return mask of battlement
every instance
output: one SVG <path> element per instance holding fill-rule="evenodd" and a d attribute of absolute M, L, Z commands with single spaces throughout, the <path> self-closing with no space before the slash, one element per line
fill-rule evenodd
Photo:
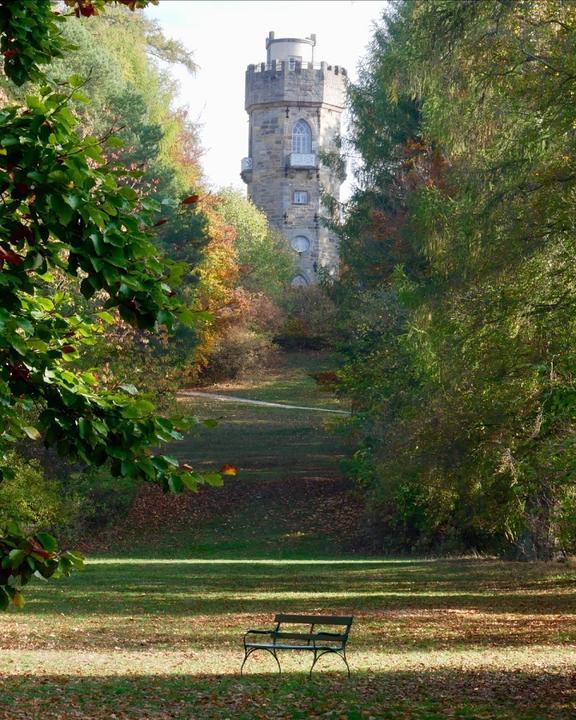
<path fill-rule="evenodd" d="M 277 103 L 290 105 L 321 104 L 332 106 L 343 110 L 346 100 L 346 91 L 347 71 L 343 67 L 323 62 L 319 64 L 284 61 L 273 61 L 269 63 L 249 64 L 246 73 L 245 107 L 248 112 L 256 106 L 273 104 Z"/>
<path fill-rule="evenodd" d="M 300 72 L 307 69 L 323 70 L 326 72 L 332 72 L 336 75 L 340 75 L 347 76 L 347 72 L 345 68 L 337 65 L 330 65 L 326 62 L 316 63 L 309 62 L 309 63 L 282 61 L 275 60 L 269 63 L 263 62 L 248 65 L 248 72 L 266 72 L 270 71 L 275 72 Z"/>

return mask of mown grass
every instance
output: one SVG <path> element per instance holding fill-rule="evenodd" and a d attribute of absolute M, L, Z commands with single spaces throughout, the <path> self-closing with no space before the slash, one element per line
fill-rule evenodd
<path fill-rule="evenodd" d="M 531 720 L 572 719 L 576 714 L 576 610 L 575 569 L 569 565 L 507 563 L 494 560 L 383 559 L 355 557 L 347 545 L 359 520 L 346 484 L 337 474 L 346 439 L 328 434 L 321 414 L 202 402 L 192 405 L 196 414 L 223 418 L 215 430 L 204 429 L 173 450 L 183 459 L 200 467 L 234 461 L 240 468 L 239 478 L 194 499 L 144 496 L 131 517 L 132 530 L 89 564 L 87 572 L 53 584 L 38 584 L 30 589 L 27 608 L 0 615 L 0 717 L 11 720 L 98 719 L 279 719 L 310 718 L 408 720 Z M 349 681 L 338 658 L 323 659 L 311 681 L 306 677 L 311 658 L 292 653 L 282 656 L 284 674 L 278 677 L 273 660 L 265 655 L 251 657 L 245 678 L 238 674 L 243 655 L 241 637 L 247 627 L 267 627 L 278 611 L 350 614 L 356 616 L 348 650 L 353 677 Z M 295 366 L 292 378 L 299 404 L 320 403 L 320 396 Z"/>
<path fill-rule="evenodd" d="M 294 718 L 315 716 L 341 718 L 566 718 L 574 716 L 576 697 L 572 674 L 576 658 L 575 573 L 571 568 L 548 565 L 526 565 L 483 560 L 435 560 L 233 561 L 182 559 L 159 561 L 108 558 L 92 563 L 86 572 L 59 584 L 36 587 L 25 613 L 13 611 L 1 618 L 2 633 L 0 667 L 4 708 L 0 717 L 19 718 L 117 717 L 122 718 Z M 311 682 L 306 675 L 310 659 L 291 653 L 283 656 L 284 676 L 278 677 L 270 657 L 251 658 L 246 678 L 237 676 L 242 658 L 241 637 L 246 627 L 269 627 L 272 615 L 281 610 L 354 614 L 356 618 L 348 653 L 354 676 L 348 682 L 337 659 L 326 659 Z"/>
<path fill-rule="evenodd" d="M 253 377 L 214 386 L 211 390 L 222 394 L 235 395 L 251 399 L 332 409 L 349 410 L 349 403 L 344 399 L 340 399 L 330 392 L 323 391 L 312 376 L 318 373 L 335 369 L 335 362 L 329 354 L 322 352 L 311 352 L 305 353 L 287 352 L 281 354 L 276 366 L 268 369 L 255 382 Z"/>

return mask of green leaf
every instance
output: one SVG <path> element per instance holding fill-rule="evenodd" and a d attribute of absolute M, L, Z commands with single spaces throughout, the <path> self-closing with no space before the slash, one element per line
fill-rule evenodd
<path fill-rule="evenodd" d="M 24 560 L 27 554 L 25 550 L 19 549 L 14 549 L 9 552 L 7 560 L 7 567 L 14 569 L 18 568 Z"/>
<path fill-rule="evenodd" d="M 97 233 L 91 233 L 89 237 L 95 250 L 98 255 L 103 255 L 105 251 L 105 244 L 101 235 Z"/>
<path fill-rule="evenodd" d="M 46 551 L 51 552 L 56 552 L 58 548 L 57 540 L 51 535 L 47 533 L 43 532 L 39 532 L 35 534 L 35 538 L 39 541 Z"/>
<path fill-rule="evenodd" d="M 79 434 L 82 439 L 86 439 L 90 434 L 91 428 L 91 424 L 89 420 L 84 417 L 79 417 L 78 422 Z"/>
<path fill-rule="evenodd" d="M 41 439 L 41 434 L 35 427 L 31 426 L 23 426 L 22 429 L 23 431 L 30 439 L 37 440 Z"/>
<path fill-rule="evenodd" d="M 185 486 L 182 478 L 178 476 L 171 476 L 168 480 L 168 487 L 170 491 L 175 493 L 179 493 L 183 491 Z"/>
<path fill-rule="evenodd" d="M 54 303 L 51 299 L 46 297 L 36 296 L 34 299 L 37 305 L 47 312 L 52 312 L 54 309 Z"/>
<path fill-rule="evenodd" d="M 74 88 L 81 87 L 85 82 L 84 78 L 77 74 L 73 74 L 68 78 L 68 82 L 71 87 Z"/>
<path fill-rule="evenodd" d="M 72 563 L 76 569 L 81 571 L 85 570 L 85 562 L 84 557 L 81 553 L 77 552 L 68 551 L 62 556 Z"/>
<path fill-rule="evenodd" d="M 214 472 L 210 472 L 208 473 L 203 473 L 201 476 L 204 482 L 208 485 L 216 487 L 220 487 L 224 485 L 224 480 L 220 473 Z"/>
<path fill-rule="evenodd" d="M 101 312 L 96 313 L 96 316 L 104 321 L 109 324 L 114 324 L 115 320 L 114 316 L 110 314 L 111 313 L 105 311 L 101 311 Z"/>
<path fill-rule="evenodd" d="M 81 200 L 79 196 L 72 193 L 70 193 L 63 196 L 64 201 L 74 210 L 78 209 L 81 203 Z"/>
<path fill-rule="evenodd" d="M 114 148 L 119 148 L 124 147 L 125 143 L 122 139 L 116 136 L 111 136 L 106 139 L 106 143 L 109 147 Z"/>
<path fill-rule="evenodd" d="M 208 312 L 204 311 L 194 311 L 190 309 L 183 309 L 178 315 L 178 320 L 184 325 L 188 327 L 192 327 L 200 322 L 204 321 L 208 321 L 212 319 L 212 314 Z"/>
<path fill-rule="evenodd" d="M 197 491 L 200 484 L 202 484 L 202 477 L 195 473 L 181 473 L 181 480 L 186 488 L 192 491 Z"/>
<path fill-rule="evenodd" d="M 123 412 L 124 417 L 131 419 L 138 419 L 142 417 L 146 417 L 151 414 L 155 407 L 152 402 L 142 399 L 137 399 L 125 408 Z"/>
<path fill-rule="evenodd" d="M 138 469 L 137 465 L 130 459 L 126 459 L 121 461 L 121 472 L 123 476 L 133 477 L 137 473 Z"/>

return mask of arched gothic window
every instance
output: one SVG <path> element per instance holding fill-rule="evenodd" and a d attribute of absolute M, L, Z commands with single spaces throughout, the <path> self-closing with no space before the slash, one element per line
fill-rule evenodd
<path fill-rule="evenodd" d="M 312 134 L 309 125 L 303 120 L 298 120 L 293 128 L 292 139 L 292 152 L 298 154 L 310 154 L 312 151 Z"/>
<path fill-rule="evenodd" d="M 307 280 L 303 275 L 299 274 L 293 278 L 293 279 L 291 283 L 292 287 L 303 287 L 308 285 L 308 281 Z"/>

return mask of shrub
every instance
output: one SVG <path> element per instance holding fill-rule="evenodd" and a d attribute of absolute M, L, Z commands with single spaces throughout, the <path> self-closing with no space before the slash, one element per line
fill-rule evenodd
<path fill-rule="evenodd" d="M 13 451 L 9 456 L 9 465 L 14 472 L 13 476 L 6 478 L 0 485 L 0 523 L 12 520 L 17 522 L 28 531 L 40 528 L 52 527 L 70 519 L 73 513 L 72 507 L 61 497 L 59 483 L 55 480 L 46 478 L 38 461 L 24 459 Z"/>
<path fill-rule="evenodd" d="M 276 347 L 269 339 L 243 327 L 229 327 L 216 342 L 207 364 L 201 375 L 201 380 L 208 382 L 219 382 L 238 378 L 244 375 L 269 365 L 276 351 Z"/>
<path fill-rule="evenodd" d="M 287 291 L 284 303 L 285 307 L 286 320 L 275 340 L 280 346 L 288 350 L 297 349 L 319 350 L 333 346 L 335 339 L 335 331 L 336 309 L 334 304 L 321 286 L 296 287 Z"/>

